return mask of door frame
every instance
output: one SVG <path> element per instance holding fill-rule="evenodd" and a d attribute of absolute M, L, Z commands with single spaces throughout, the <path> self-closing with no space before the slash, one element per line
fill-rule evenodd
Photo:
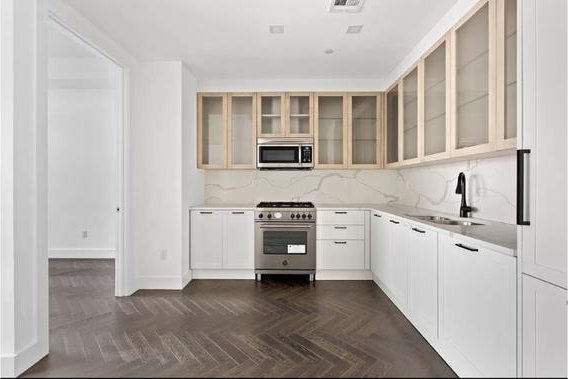
<path fill-rule="evenodd" d="M 103 57 L 116 66 L 116 81 L 120 84 L 116 92 L 122 98 L 118 103 L 118 116 L 117 141 L 117 216 L 115 250 L 115 296 L 130 296 L 137 288 L 129 288 L 128 281 L 128 275 L 126 261 L 127 242 L 126 240 L 127 212 L 125 212 L 128 201 L 126 188 L 127 184 L 125 180 L 128 174 L 128 161 L 125 159 L 128 152 L 128 133 L 130 116 L 129 115 L 129 71 L 128 66 L 83 36 L 69 25 L 52 10 L 49 10 L 47 16 L 47 22 L 53 22 L 65 32 L 86 45 L 87 47 Z"/>

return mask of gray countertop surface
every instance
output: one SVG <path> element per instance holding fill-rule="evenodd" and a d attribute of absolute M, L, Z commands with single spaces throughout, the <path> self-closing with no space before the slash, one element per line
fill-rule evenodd
<path fill-rule="evenodd" d="M 467 242 L 478 244 L 510 256 L 516 256 L 517 244 L 517 225 L 475 218 L 467 219 L 484 225 L 468 226 L 436 224 L 430 222 L 412 218 L 411 215 L 429 215 L 442 216 L 454 219 L 461 219 L 456 215 L 437 211 L 400 205 L 364 203 L 315 203 L 316 209 L 321 211 L 328 210 L 364 210 L 381 212 L 402 218 L 413 224 L 420 225 L 424 227 L 446 233 L 452 237 L 460 238 Z M 191 210 L 255 210 L 255 204 L 249 203 L 214 203 L 190 207 Z"/>

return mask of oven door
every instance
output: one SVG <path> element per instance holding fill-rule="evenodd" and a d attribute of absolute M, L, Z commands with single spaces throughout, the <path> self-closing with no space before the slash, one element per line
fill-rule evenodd
<path fill-rule="evenodd" d="M 278 168 L 280 167 L 285 168 L 298 168 L 302 167 L 300 153 L 300 145 L 296 144 L 284 145 L 285 144 L 272 145 L 266 144 L 268 145 L 258 145 L 257 150 L 257 168 Z"/>
<path fill-rule="evenodd" d="M 255 269 L 260 270 L 315 270 L 316 266 L 316 228 L 315 223 L 295 224 L 290 224 L 274 222 L 255 222 Z"/>

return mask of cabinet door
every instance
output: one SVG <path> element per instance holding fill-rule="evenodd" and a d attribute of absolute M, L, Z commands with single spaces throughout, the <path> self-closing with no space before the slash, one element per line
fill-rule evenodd
<path fill-rule="evenodd" d="M 315 117 L 316 125 L 315 132 L 316 166 L 320 168 L 343 168 L 347 166 L 347 99 L 346 95 L 341 93 L 327 94 L 320 93 L 315 95 Z"/>
<path fill-rule="evenodd" d="M 418 120 L 419 109 L 418 104 L 418 67 L 416 67 L 402 79 L 402 114 L 403 118 L 401 138 L 402 156 L 404 165 L 418 162 L 419 154 L 418 147 L 418 143 L 420 131 Z"/>
<path fill-rule="evenodd" d="M 446 158 L 449 156 L 450 146 L 450 101 L 449 36 L 443 39 L 439 44 L 435 46 L 423 60 L 423 111 L 419 114 L 423 119 L 422 147 L 423 151 L 423 160 L 427 161 L 432 160 Z"/>
<path fill-rule="evenodd" d="M 279 137 L 285 135 L 285 95 L 282 93 L 260 93 L 257 97 L 258 106 L 257 104 L 258 111 L 257 113 L 258 133 L 258 137 Z"/>
<path fill-rule="evenodd" d="M 523 100 L 522 147 L 531 151 L 527 159 L 528 172 L 524 175 L 527 181 L 529 198 L 524 200 L 528 210 L 528 218 L 530 225 L 520 227 L 522 242 L 521 246 L 522 268 L 523 272 L 567 289 L 567 219 L 566 215 L 567 201 L 567 150 L 566 146 L 568 117 L 566 105 L 567 100 L 567 2 L 562 0 L 536 1 L 522 1 L 522 24 Z"/>
<path fill-rule="evenodd" d="M 387 265 L 386 270 L 389 271 L 386 276 L 388 283 L 386 283 L 388 288 L 394 297 L 392 300 L 403 313 L 406 313 L 408 301 L 408 255 L 410 248 L 409 242 L 406 237 L 404 228 L 400 220 L 389 217 L 389 241 L 390 245 L 387 251 L 387 255 L 386 259 Z"/>
<path fill-rule="evenodd" d="M 497 62 L 497 83 L 496 87 L 497 99 L 496 140 L 496 149 L 503 149 L 516 148 L 517 144 L 516 138 L 517 136 L 517 0 L 499 0 L 496 4 L 497 30 L 496 28 L 497 43 L 496 56 Z"/>
<path fill-rule="evenodd" d="M 400 115 L 399 108 L 400 108 L 399 101 L 399 88 L 400 84 L 397 84 L 387 91 L 385 105 L 386 120 L 385 133 L 385 166 L 391 167 L 397 166 L 399 161 L 399 127 Z"/>
<path fill-rule="evenodd" d="M 318 268 L 325 270 L 365 270 L 365 247 L 364 240 L 318 240 L 318 244 L 321 251 L 321 264 L 318 264 Z"/>
<path fill-rule="evenodd" d="M 522 377 L 567 377 L 567 313 L 566 306 L 567 292 L 563 289 L 526 275 L 522 275 L 523 300 L 522 307 L 523 333 L 522 338 L 523 344 Z"/>
<path fill-rule="evenodd" d="M 359 94 L 350 94 L 348 99 L 349 141 L 349 159 L 348 163 L 350 167 L 365 168 L 376 168 L 380 165 L 379 144 L 379 122 L 380 96 L 377 94 L 369 94 L 361 93 Z"/>
<path fill-rule="evenodd" d="M 453 120 L 452 156 L 458 156 L 491 151 L 494 147 L 495 127 L 495 45 L 494 41 L 495 1 L 483 1 L 473 9 L 457 26 L 452 29 L 452 93 L 454 110 L 452 114 Z"/>
<path fill-rule="evenodd" d="M 247 169 L 256 167 L 256 119 L 255 114 L 256 108 L 256 98 L 254 94 L 250 93 L 246 94 L 240 93 L 238 94 L 230 94 L 228 98 L 228 112 L 229 116 L 228 121 L 228 167 L 231 168 Z"/>
<path fill-rule="evenodd" d="M 313 104 L 313 97 L 311 93 L 286 93 L 286 100 L 287 109 L 286 116 L 286 134 L 291 137 L 313 137 L 313 120 L 312 116 Z"/>
<path fill-rule="evenodd" d="M 381 232 L 381 221 L 382 215 L 376 212 L 371 212 L 371 233 L 370 237 L 371 247 L 371 270 L 374 276 L 379 277 L 380 257 L 382 245 L 381 244 L 382 233 Z"/>
<path fill-rule="evenodd" d="M 252 211 L 232 211 L 227 213 L 226 220 L 226 246 L 223 258 L 223 268 L 230 269 L 254 269 L 254 215 Z"/>
<path fill-rule="evenodd" d="M 389 215 L 383 214 L 379 219 L 377 227 L 378 229 L 376 234 L 371 237 L 376 239 L 378 252 L 377 253 L 377 262 L 376 267 L 378 279 L 388 288 L 392 280 L 392 262 L 391 245 L 390 224 L 388 220 Z"/>
<path fill-rule="evenodd" d="M 409 290 L 408 311 L 411 320 L 420 332 L 430 341 L 436 340 L 438 336 L 438 248 L 437 233 L 417 226 L 410 226 L 404 228 L 410 248 L 409 251 Z"/>
<path fill-rule="evenodd" d="M 226 155 L 226 131 L 227 109 L 227 98 L 226 94 L 214 93 L 200 93 L 198 96 L 198 168 L 224 168 L 227 166 Z"/>
<path fill-rule="evenodd" d="M 192 211 L 191 216 L 191 260 L 190 264 L 192 269 L 220 269 L 223 265 L 224 237 L 224 212 L 214 211 Z"/>
<path fill-rule="evenodd" d="M 439 268 L 440 304 L 440 342 L 444 358 L 459 376 L 508 377 L 515 377 L 517 373 L 516 353 L 517 349 L 516 302 L 516 259 L 448 236 L 440 236 Z"/>

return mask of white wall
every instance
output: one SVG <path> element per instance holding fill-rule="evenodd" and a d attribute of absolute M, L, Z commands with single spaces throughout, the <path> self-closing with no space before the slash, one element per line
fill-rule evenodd
<path fill-rule="evenodd" d="M 2 377 L 18 375 L 48 352 L 48 281 L 47 258 L 47 170 L 46 97 L 45 53 L 45 24 L 36 22 L 47 14 L 43 3 L 32 0 L 3 0 L 0 4 L 0 92 L 0 113 L 1 117 L 0 138 L 1 185 L 0 190 L 0 213 L 1 325 L 0 364 Z"/>
<path fill-rule="evenodd" d="M 49 133 L 48 218 L 49 258 L 114 258 L 116 253 L 117 229 L 117 217 L 116 208 L 118 204 L 117 142 L 120 118 L 119 106 L 121 99 L 118 67 L 107 59 L 99 55 L 86 45 L 69 37 L 63 29 L 52 22 L 50 41 L 59 43 L 59 50 L 65 48 L 79 50 L 84 57 L 49 57 L 48 125 Z M 87 237 L 82 236 L 85 230 Z"/>

